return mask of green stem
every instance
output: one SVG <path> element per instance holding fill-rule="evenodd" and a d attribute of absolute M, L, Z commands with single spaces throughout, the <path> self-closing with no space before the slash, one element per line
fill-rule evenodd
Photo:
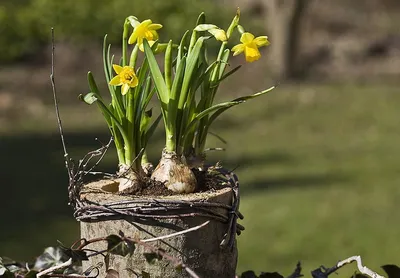
<path fill-rule="evenodd" d="M 217 64 L 213 71 L 211 75 L 211 81 L 213 82 L 217 81 L 219 70 L 218 70 L 219 68 L 218 63 L 222 62 L 221 61 L 222 56 L 226 47 L 227 42 L 225 41 L 223 42 L 222 42 L 217 58 Z M 211 84 L 212 86 L 212 83 Z"/>
<path fill-rule="evenodd" d="M 128 20 L 125 20 L 123 28 L 122 45 L 122 66 L 126 66 L 127 64 L 127 52 L 128 40 L 129 30 L 130 24 Z"/>
<path fill-rule="evenodd" d="M 170 152 L 176 152 L 176 146 L 175 133 L 173 128 L 172 130 L 167 127 L 166 128 L 166 150 Z M 172 125 L 175 125 L 175 123 L 172 123 Z"/>

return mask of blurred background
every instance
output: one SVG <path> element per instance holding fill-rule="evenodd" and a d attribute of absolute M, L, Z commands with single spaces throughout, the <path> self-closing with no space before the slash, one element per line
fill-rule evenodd
<path fill-rule="evenodd" d="M 274 92 L 230 110 L 217 121 L 211 130 L 226 139 L 227 145 L 210 136 L 209 147 L 226 147 L 226 152 L 209 153 L 210 161 L 220 161 L 239 175 L 242 189 L 241 211 L 246 216 L 242 223 L 247 229 L 238 239 L 240 257 L 238 270 L 277 271 L 287 276 L 301 259 L 305 273 L 322 265 L 331 266 L 341 259 L 354 255 L 361 255 L 366 265 L 377 270 L 382 264 L 399 263 L 398 241 L 400 233 L 399 140 L 400 95 L 398 90 L 400 73 L 400 2 L 396 0 L 218 0 L 168 0 L 82 0 L 53 1 L 49 0 L 2 0 L 0 4 L 0 221 L 0 256 L 30 261 L 46 247 L 57 244 L 57 240 L 69 245 L 79 237 L 79 226 L 67 204 L 68 181 L 54 110 L 49 78 L 51 57 L 50 27 L 55 26 L 56 44 L 56 80 L 67 145 L 71 157 L 77 160 L 89 151 L 100 147 L 95 138 L 105 141 L 109 138 L 106 126 L 96 109 L 79 102 L 77 95 L 87 92 L 86 73 L 91 69 L 104 90 L 101 53 L 103 36 L 108 32 L 114 53 L 118 53 L 123 20 L 127 15 L 135 15 L 141 20 L 149 18 L 165 26 L 160 32 L 161 40 L 173 39 L 177 41 L 186 29 L 194 27 L 198 13 L 205 11 L 209 22 L 226 29 L 239 6 L 242 12 L 241 25 L 256 35 L 268 35 L 272 45 L 261 49 L 262 57 L 257 63 L 245 64 L 243 56 L 232 58 L 232 66 L 243 63 L 243 68 L 221 87 L 218 100 L 228 100 L 266 88 L 279 81 L 281 85 Z M 163 146 L 163 132 L 161 127 L 154 136 L 149 157 L 156 164 Z M 111 149 L 99 169 L 115 173 L 117 160 Z M 351 274 L 355 268 L 349 266 L 339 274 Z"/>

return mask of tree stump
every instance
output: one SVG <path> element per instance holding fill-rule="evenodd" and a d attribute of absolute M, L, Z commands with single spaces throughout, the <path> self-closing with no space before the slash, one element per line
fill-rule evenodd
<path fill-rule="evenodd" d="M 228 223 L 212 219 L 209 223 L 197 230 L 169 238 L 148 243 L 158 248 L 162 248 L 167 254 L 180 260 L 200 277 L 208 278 L 209 277 L 230 278 L 234 277 L 237 263 L 237 248 L 235 239 L 232 247 L 221 247 L 220 245 L 228 229 Z M 211 219 L 200 216 L 169 218 L 150 218 L 124 215 L 122 218 L 113 216 L 108 218 L 93 219 L 88 222 L 81 221 L 81 237 L 87 240 L 100 237 L 105 237 L 111 234 L 118 234 L 121 230 L 127 238 L 146 239 L 168 235 L 200 225 Z M 137 201 L 144 202 L 139 206 L 143 208 L 147 201 L 151 204 L 155 200 L 173 200 L 194 202 L 199 201 L 215 203 L 232 206 L 232 193 L 231 188 L 225 188 L 212 192 L 196 193 L 183 195 L 165 196 L 123 196 L 107 192 L 115 186 L 115 182 L 105 180 L 84 185 L 80 195 L 80 199 L 103 205 L 113 203 L 118 203 L 118 209 L 122 209 L 127 206 L 129 201 Z M 109 262 L 109 268 L 118 271 L 121 277 L 136 277 L 131 270 L 137 273 L 144 271 L 150 274 L 150 277 L 174 277 L 178 278 L 191 277 L 185 270 L 177 271 L 173 263 L 164 258 L 152 264 L 148 263 L 143 254 L 152 252 L 141 245 L 136 245 L 136 250 L 132 256 L 123 257 L 118 255 L 110 255 Z M 100 255 L 91 257 L 83 263 L 83 270 L 104 261 L 104 257 Z M 206 209 L 214 215 L 229 215 L 226 208 L 213 206 Z M 87 247 L 97 251 L 106 250 L 106 242 L 98 242 Z M 100 278 L 105 277 L 106 267 L 104 263 L 100 270 Z M 161 210 L 159 214 L 164 214 Z"/>

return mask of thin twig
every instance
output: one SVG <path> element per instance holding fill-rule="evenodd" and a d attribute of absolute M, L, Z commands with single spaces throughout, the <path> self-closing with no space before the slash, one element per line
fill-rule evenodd
<path fill-rule="evenodd" d="M 357 266 L 359 271 L 363 274 L 368 276 L 372 278 L 385 278 L 385 277 L 378 274 L 367 267 L 362 265 L 361 256 L 353 256 L 341 261 L 340 261 L 334 266 L 330 268 L 325 268 L 327 267 L 322 266 L 317 269 L 313 270 L 311 273 L 313 278 L 325 278 L 329 276 L 331 274 L 336 272 L 337 270 L 345 265 L 355 261 L 357 262 Z"/>
<path fill-rule="evenodd" d="M 337 267 L 339 268 L 345 265 L 353 262 L 356 261 L 358 269 L 362 274 L 370 276 L 372 278 L 385 278 L 385 277 L 378 274 L 367 267 L 362 265 L 362 263 L 361 256 L 353 256 L 351 257 L 350 257 L 337 263 Z"/>
<path fill-rule="evenodd" d="M 57 120 L 59 130 L 64 153 L 65 165 L 68 171 L 68 174 L 70 182 L 72 181 L 73 177 L 72 173 L 71 173 L 69 165 L 70 161 L 65 142 L 64 137 L 63 129 L 60 115 L 58 102 L 56 89 L 54 73 L 55 63 L 55 50 L 54 29 L 52 26 L 51 31 L 51 40 L 52 44 L 51 61 L 51 72 L 50 77 L 53 95 L 55 109 Z"/>
<path fill-rule="evenodd" d="M 202 224 L 185 230 L 174 233 L 167 235 L 162 236 L 148 239 L 142 240 L 140 241 L 145 242 L 150 242 L 165 239 L 173 237 L 179 235 L 191 232 L 199 229 L 205 226 L 210 223 L 210 219 Z"/>
<path fill-rule="evenodd" d="M 70 266 L 72 263 L 72 258 L 69 259 L 69 260 L 63 263 L 54 266 L 44 270 L 38 273 L 38 274 L 35 276 L 39 278 L 40 277 L 48 274 L 56 270 L 66 267 Z"/>

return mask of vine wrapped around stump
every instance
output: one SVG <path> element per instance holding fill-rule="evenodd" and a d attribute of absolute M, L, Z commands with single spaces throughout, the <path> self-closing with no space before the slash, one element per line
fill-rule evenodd
<path fill-rule="evenodd" d="M 116 182 L 112 180 L 103 180 L 82 186 L 70 186 L 80 191 L 71 192 L 70 196 L 80 196 L 70 202 L 75 205 L 75 218 L 81 222 L 81 237 L 87 239 L 105 237 L 111 234 L 118 234 L 120 230 L 127 236 L 143 240 L 155 237 L 161 237 L 200 225 L 210 219 L 208 224 L 198 230 L 157 241 L 157 246 L 170 255 L 179 259 L 201 277 L 234 277 L 237 263 L 237 251 L 235 235 L 240 233 L 244 228 L 237 222 L 237 218 L 243 216 L 238 212 L 239 200 L 239 188 L 236 176 L 225 171 L 227 187 L 212 192 L 208 192 L 160 197 L 138 196 L 127 196 L 112 194 L 101 188 L 110 189 Z M 112 255 L 108 258 L 107 266 L 118 271 L 123 275 L 125 269 L 129 269 L 151 273 L 151 277 L 191 277 L 188 273 L 176 271 L 168 261 L 161 260 L 153 264 L 147 263 L 142 253 L 146 252 L 140 245 L 131 257 Z M 90 257 L 89 262 L 84 262 L 84 268 L 95 265 L 105 260 L 100 256 Z M 105 244 L 100 242 L 90 246 L 98 252 L 106 248 Z M 105 268 L 99 272 L 105 273 Z"/>

